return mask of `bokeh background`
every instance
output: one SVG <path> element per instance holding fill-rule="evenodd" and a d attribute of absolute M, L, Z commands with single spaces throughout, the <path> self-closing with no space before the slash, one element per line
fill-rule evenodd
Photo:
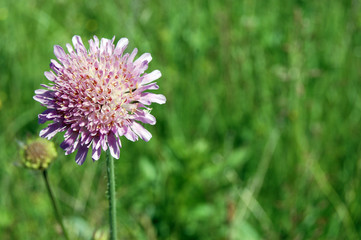
<path fill-rule="evenodd" d="M 157 91 L 168 97 L 165 105 L 153 105 L 152 113 L 157 117 L 157 125 L 147 127 L 154 136 L 149 143 L 141 141 L 134 143 L 124 139 L 120 159 L 115 162 L 117 182 L 118 234 L 120 239 L 180 240 L 187 239 L 228 240 L 247 239 L 359 239 L 361 235 L 361 94 L 361 1 L 292 1 L 280 0 L 258 1 L 248 0 L 200 1 L 154 1 L 138 0 L 130 1 L 4 0 L 0 5 L 0 239 L 61 239 L 60 229 L 55 219 L 40 173 L 19 167 L 19 143 L 37 135 L 43 127 L 37 124 L 37 115 L 45 109 L 32 99 L 35 90 L 47 81 L 42 72 L 49 70 L 50 59 L 54 58 L 53 45 L 58 44 L 64 47 L 75 34 L 82 36 L 84 43 L 94 35 L 109 38 L 127 37 L 130 41 L 129 52 L 136 46 L 140 53 L 149 52 L 154 56 L 149 70 L 160 69 L 163 75 L 158 82 L 161 88 Z M 72 239 L 91 239 L 95 230 L 108 230 L 105 158 L 93 163 L 90 156 L 82 167 L 74 162 L 75 153 L 67 157 L 58 146 L 63 138 L 59 133 L 54 139 L 58 149 L 59 157 L 49 170 L 49 177 Z"/>

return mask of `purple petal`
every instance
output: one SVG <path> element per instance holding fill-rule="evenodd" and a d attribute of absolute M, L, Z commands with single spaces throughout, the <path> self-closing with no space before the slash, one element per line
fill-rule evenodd
<path fill-rule="evenodd" d="M 106 44 L 107 39 L 103 38 L 102 38 L 100 42 L 100 51 L 101 53 L 105 52 Z"/>
<path fill-rule="evenodd" d="M 87 51 L 84 45 L 80 36 L 75 35 L 72 39 L 72 42 L 79 56 L 79 53 L 81 53 L 81 55 L 86 55 Z"/>
<path fill-rule="evenodd" d="M 142 111 L 141 111 L 136 114 L 139 114 L 135 116 L 134 119 L 138 121 L 152 125 L 155 125 L 156 121 L 156 118 L 151 114 L 145 110 L 144 110 Z"/>
<path fill-rule="evenodd" d="M 33 99 L 39 102 L 44 105 L 48 105 L 53 103 L 54 101 L 55 92 L 53 91 L 41 89 L 39 89 L 34 92 L 38 95 L 33 96 Z"/>
<path fill-rule="evenodd" d="M 50 81 L 54 81 L 56 78 L 55 74 L 53 72 L 49 71 L 45 72 L 44 73 L 45 77 Z"/>
<path fill-rule="evenodd" d="M 138 137 L 133 131 L 132 132 L 130 128 L 127 128 L 125 133 L 124 134 L 125 137 L 129 140 L 134 142 L 138 140 Z"/>
<path fill-rule="evenodd" d="M 154 71 L 144 76 L 143 80 L 142 80 L 141 84 L 144 85 L 153 81 L 160 78 L 161 76 L 161 72 L 158 70 L 154 70 Z"/>
<path fill-rule="evenodd" d="M 152 135 L 149 131 L 148 131 L 141 125 L 139 123 L 133 122 L 133 123 L 131 127 L 134 132 L 141 137 L 144 141 L 148 142 L 151 139 Z"/>
<path fill-rule="evenodd" d="M 94 162 L 95 161 L 99 160 L 101 153 L 101 147 L 95 148 L 97 147 L 93 147 L 95 146 L 93 142 L 92 154 L 92 158 Z"/>
<path fill-rule="evenodd" d="M 86 145 L 90 145 L 89 144 L 93 139 L 93 137 L 90 132 L 86 130 L 82 130 L 82 135 L 80 139 L 81 143 Z"/>
<path fill-rule="evenodd" d="M 48 109 L 46 110 L 40 114 L 38 116 L 38 120 L 39 124 L 42 124 L 48 121 L 54 120 L 55 118 L 59 118 L 60 116 L 56 110 L 54 109 Z"/>
<path fill-rule="evenodd" d="M 39 95 L 43 95 L 49 93 L 47 92 L 51 92 L 51 91 L 43 89 L 38 89 L 34 91 L 35 93 L 35 94 Z"/>
<path fill-rule="evenodd" d="M 78 131 L 74 131 L 70 128 L 68 128 L 64 135 L 64 138 L 67 139 L 74 136 L 72 135 L 74 134 L 78 137 L 75 137 L 75 142 L 69 145 L 70 146 L 66 148 L 68 149 L 64 149 L 65 151 L 65 155 L 68 155 L 74 152 L 78 147 L 80 138 L 77 136 L 79 136 L 79 132 Z"/>
<path fill-rule="evenodd" d="M 118 42 L 114 51 L 115 56 L 116 55 L 120 55 L 118 56 L 122 55 L 123 51 L 126 49 L 129 42 L 127 38 L 121 38 Z"/>
<path fill-rule="evenodd" d="M 147 71 L 148 65 L 148 61 L 143 61 L 143 62 L 136 66 L 135 70 L 134 68 L 134 73 L 139 75 L 142 74 L 146 69 Z"/>
<path fill-rule="evenodd" d="M 138 51 L 137 47 L 136 49 L 135 47 L 134 49 L 129 57 L 127 61 L 128 64 L 132 62 L 133 62 L 134 59 Z"/>
<path fill-rule="evenodd" d="M 126 133 L 127 129 L 127 127 L 123 126 L 124 127 L 120 127 L 117 129 L 117 133 L 119 137 L 122 136 Z"/>
<path fill-rule="evenodd" d="M 145 85 L 141 87 L 136 90 L 138 92 L 142 92 L 148 90 L 155 90 L 159 89 L 159 85 L 158 87 L 157 83 L 152 83 L 148 85 Z"/>
<path fill-rule="evenodd" d="M 160 104 L 164 104 L 166 101 L 166 99 L 164 95 L 160 94 L 148 93 L 144 93 L 142 97 L 138 101 L 146 105 L 150 105 L 153 102 Z"/>
<path fill-rule="evenodd" d="M 63 69 L 63 68 L 56 60 L 52 59 L 51 58 L 50 68 L 56 72 L 57 73 L 61 72 L 59 70 Z"/>
<path fill-rule="evenodd" d="M 60 147 L 66 151 L 70 149 L 77 139 L 79 134 L 77 133 L 79 132 L 72 132 L 70 136 L 63 141 L 60 145 Z"/>
<path fill-rule="evenodd" d="M 45 84 L 41 84 L 39 85 L 45 88 L 50 89 L 52 88 L 52 87 Z"/>
<path fill-rule="evenodd" d="M 99 49 L 99 45 L 100 45 L 98 37 L 95 35 L 93 36 L 95 44 Z"/>
<path fill-rule="evenodd" d="M 66 149 L 65 155 L 68 155 L 72 153 L 77 149 L 78 149 L 78 147 L 80 144 L 79 138 L 77 138 L 74 144 L 69 147 L 67 151 Z"/>
<path fill-rule="evenodd" d="M 67 49 L 70 54 L 74 54 L 74 50 L 72 46 L 68 43 L 66 45 Z"/>
<path fill-rule="evenodd" d="M 125 62 L 129 56 L 129 53 L 125 53 L 121 59 L 122 62 Z"/>
<path fill-rule="evenodd" d="M 123 148 L 122 147 L 121 141 L 119 136 L 117 139 L 117 143 L 119 147 L 119 148 Z"/>
<path fill-rule="evenodd" d="M 100 143 L 102 147 L 102 148 L 105 152 L 107 149 L 107 142 L 106 135 L 101 135 L 100 138 Z"/>
<path fill-rule="evenodd" d="M 88 151 L 88 147 L 85 145 L 81 145 L 78 150 L 77 154 L 75 158 L 75 160 L 78 165 L 82 165 L 86 159 L 86 158 Z"/>
<path fill-rule="evenodd" d="M 40 97 L 37 95 L 32 97 L 34 98 L 33 99 L 37 101 L 43 105 L 46 105 L 50 102 L 49 99 L 44 98 Z"/>
<path fill-rule="evenodd" d="M 45 138 L 49 140 L 55 136 L 56 134 L 57 133 L 65 130 L 66 126 L 63 126 L 62 123 L 60 123 L 56 122 L 58 123 L 54 123 L 47 125 L 49 126 L 42 130 L 41 129 L 39 136 L 43 138 Z"/>
<path fill-rule="evenodd" d="M 99 49 L 98 47 L 95 43 L 93 39 L 91 39 L 87 42 L 89 42 L 89 46 L 91 46 L 89 48 L 91 53 L 97 53 Z"/>
<path fill-rule="evenodd" d="M 113 54 L 112 53 L 112 47 L 111 49 L 112 43 L 111 45 L 111 40 L 103 38 L 102 37 L 100 44 L 100 53 L 104 53 L 105 52 L 109 55 Z"/>
<path fill-rule="evenodd" d="M 141 55 L 134 63 L 135 66 L 137 66 L 141 64 L 145 61 L 147 61 L 149 63 L 152 59 L 151 54 L 149 53 L 145 53 Z"/>
<path fill-rule="evenodd" d="M 87 131 L 87 132 L 82 131 L 81 140 L 82 144 L 83 143 L 85 142 L 85 138 L 86 140 L 89 136 L 90 134 L 91 133 Z M 81 120 L 78 121 L 81 122 Z M 78 123 L 77 125 L 79 125 Z"/>
<path fill-rule="evenodd" d="M 100 146 L 100 137 L 99 136 L 95 136 L 93 139 L 93 143 L 91 144 L 93 144 L 93 148 L 99 148 Z"/>
<path fill-rule="evenodd" d="M 61 46 L 55 45 L 54 48 L 54 55 L 61 61 L 68 58 L 67 57 L 67 56 L 65 52 Z"/>
<path fill-rule="evenodd" d="M 65 139 L 69 137 L 73 134 L 74 131 L 70 128 L 68 128 L 64 135 L 64 137 Z"/>
<path fill-rule="evenodd" d="M 51 60 L 51 64 L 52 64 L 58 69 L 62 69 L 63 68 L 61 64 L 59 64 L 56 60 L 52 59 Z"/>
<path fill-rule="evenodd" d="M 117 140 L 113 133 L 111 132 L 108 136 L 108 141 L 109 149 L 111 154 L 114 158 L 119 159 L 120 149 L 117 143 Z"/>

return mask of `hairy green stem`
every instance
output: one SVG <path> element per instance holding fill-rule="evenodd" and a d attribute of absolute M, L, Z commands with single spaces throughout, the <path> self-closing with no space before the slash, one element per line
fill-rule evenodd
<path fill-rule="evenodd" d="M 107 160 L 107 166 L 108 184 L 108 188 L 109 208 L 109 214 L 110 234 L 110 240 L 116 240 L 116 232 L 117 234 L 116 227 L 116 210 L 115 191 L 115 187 L 114 166 L 114 160 L 110 153 L 109 149 L 108 148 L 106 156 Z"/>
<path fill-rule="evenodd" d="M 56 218 L 62 229 L 63 234 L 65 238 L 65 239 L 69 240 L 67 233 L 62 220 L 62 216 L 59 211 L 53 194 L 51 189 L 47 174 L 47 170 L 44 170 L 43 172 L 43 176 L 46 186 L 49 197 L 51 201 L 52 205 Z"/>

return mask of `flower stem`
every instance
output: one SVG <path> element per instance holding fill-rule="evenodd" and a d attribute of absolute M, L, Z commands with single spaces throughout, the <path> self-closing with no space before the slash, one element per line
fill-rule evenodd
<path fill-rule="evenodd" d="M 62 216 L 59 211 L 53 194 L 50 186 L 47 174 L 47 170 L 44 170 L 43 172 L 43 176 L 46 186 L 49 197 L 51 200 L 52 205 L 56 218 L 62 229 L 63 234 L 65 238 L 65 239 L 69 240 L 66 230 L 63 224 L 62 217 Z"/>
<path fill-rule="evenodd" d="M 109 208 L 109 214 L 110 234 L 110 240 L 116 240 L 116 232 L 117 234 L 116 227 L 116 210 L 115 191 L 115 187 L 114 166 L 114 160 L 110 153 L 109 149 L 108 148 L 106 156 L 107 160 L 107 166 L 108 184 L 108 188 Z"/>

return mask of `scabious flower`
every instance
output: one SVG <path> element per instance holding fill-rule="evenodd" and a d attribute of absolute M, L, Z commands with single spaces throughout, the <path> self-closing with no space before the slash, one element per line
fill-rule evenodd
<path fill-rule="evenodd" d="M 51 71 L 45 72 L 46 78 L 53 83 L 40 85 L 47 89 L 36 89 L 34 99 L 48 108 L 44 112 L 38 115 L 39 123 L 44 123 L 48 121 L 54 121 L 39 133 L 41 137 L 50 139 L 60 132 L 65 131 L 64 140 L 60 145 L 67 155 L 77 150 L 75 161 L 80 165 L 85 161 L 89 148 L 92 147 L 92 160 L 99 160 L 102 148 L 105 152 L 109 148 L 111 155 L 118 160 L 121 146 L 120 137 L 124 135 L 128 140 L 137 141 L 139 137 L 145 141 L 149 141 L 152 136 L 140 123 L 155 125 L 156 121 L 155 117 L 151 115 L 149 106 L 152 102 L 162 104 L 166 102 L 165 96 L 145 91 L 158 89 L 158 85 L 153 81 L 161 77 L 160 71 L 156 70 L 150 73 L 144 73 L 153 57 L 148 53 L 142 54 L 138 59 L 134 60 L 137 53 L 136 47 L 131 54 L 123 53 L 128 44 L 128 39 L 122 38 L 114 46 L 114 39 L 99 39 L 95 36 L 89 42 L 89 50 L 87 50 L 79 36 L 73 36 L 72 41 L 75 51 L 70 44 L 66 44 L 68 54 L 59 46 L 54 46 L 54 53 L 58 61 L 52 59 L 50 65 Z"/>

